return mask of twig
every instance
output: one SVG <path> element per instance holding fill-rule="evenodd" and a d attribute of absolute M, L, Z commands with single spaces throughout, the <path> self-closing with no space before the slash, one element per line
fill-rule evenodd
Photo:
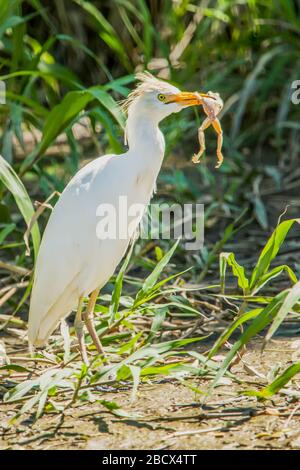
<path fill-rule="evenodd" d="M 8 270 L 8 271 L 24 276 L 30 274 L 30 271 L 22 267 L 13 265 L 9 263 L 5 263 L 1 261 L 0 262 L 0 269 Z"/>

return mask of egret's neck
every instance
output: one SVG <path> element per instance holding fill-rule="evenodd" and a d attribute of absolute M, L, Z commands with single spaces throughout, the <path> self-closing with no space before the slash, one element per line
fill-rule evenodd
<path fill-rule="evenodd" d="M 161 162 L 163 158 L 165 147 L 164 137 L 158 126 L 158 121 L 152 116 L 141 113 L 135 113 L 134 110 L 129 113 L 126 125 L 126 138 L 130 154 L 136 154 L 136 158 L 143 159 L 151 159 L 153 163 L 157 161 Z"/>

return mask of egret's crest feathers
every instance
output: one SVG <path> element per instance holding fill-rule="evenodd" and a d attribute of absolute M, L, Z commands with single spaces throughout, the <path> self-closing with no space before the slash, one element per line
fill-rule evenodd
<path fill-rule="evenodd" d="M 170 92 L 170 87 L 172 87 L 168 83 L 158 79 L 151 74 L 147 71 L 143 72 L 139 72 L 134 76 L 139 83 L 135 89 L 130 93 L 126 99 L 122 101 L 121 106 L 122 104 L 122 110 L 127 114 L 131 104 L 138 98 L 145 93 L 155 91 L 164 93 L 165 92 Z"/>

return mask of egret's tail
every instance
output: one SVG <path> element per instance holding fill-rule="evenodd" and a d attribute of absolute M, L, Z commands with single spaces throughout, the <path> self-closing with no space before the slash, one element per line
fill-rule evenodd
<path fill-rule="evenodd" d="M 78 299 L 77 289 L 74 289 L 74 286 L 70 285 L 55 302 L 51 307 L 45 306 L 33 288 L 30 306 L 28 326 L 28 339 L 31 344 L 36 347 L 42 347 L 46 345 L 49 338 L 58 325 L 61 319 L 69 315 L 76 306 Z"/>

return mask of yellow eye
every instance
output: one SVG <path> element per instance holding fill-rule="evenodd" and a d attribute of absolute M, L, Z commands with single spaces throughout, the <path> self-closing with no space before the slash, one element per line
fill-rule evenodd
<path fill-rule="evenodd" d="M 163 94 L 158 94 L 157 96 L 158 100 L 164 102 L 166 100 L 166 96 Z"/>

